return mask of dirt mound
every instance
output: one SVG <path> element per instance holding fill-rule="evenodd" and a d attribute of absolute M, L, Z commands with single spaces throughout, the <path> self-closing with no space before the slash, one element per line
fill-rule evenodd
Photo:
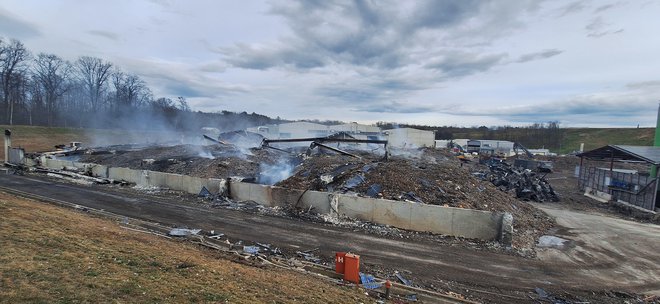
<path fill-rule="evenodd" d="M 412 157 L 392 156 L 387 162 L 375 157 L 358 159 L 346 156 L 328 155 L 308 158 L 296 171 L 294 175 L 276 185 L 301 190 L 331 191 L 353 193 L 360 195 L 395 200 L 400 200 L 454 207 L 501 212 L 510 212 L 514 217 L 514 228 L 519 232 L 514 239 L 514 247 L 529 247 L 540 233 L 553 226 L 553 222 L 545 213 L 530 205 L 516 199 L 509 193 L 500 191 L 489 182 L 476 178 L 454 158 L 437 150 L 427 149 Z"/>

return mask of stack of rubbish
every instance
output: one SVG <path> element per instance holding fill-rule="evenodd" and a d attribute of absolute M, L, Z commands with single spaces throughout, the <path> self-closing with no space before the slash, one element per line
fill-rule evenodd
<path fill-rule="evenodd" d="M 488 164 L 489 172 L 477 172 L 473 174 L 481 179 L 491 181 L 494 186 L 503 191 L 507 192 L 511 191 L 515 192 L 516 197 L 522 200 L 529 201 L 543 202 L 548 201 L 559 201 L 559 197 L 550 184 L 545 178 L 546 175 L 541 175 L 528 169 L 518 168 L 512 166 L 504 162 L 492 162 Z"/>

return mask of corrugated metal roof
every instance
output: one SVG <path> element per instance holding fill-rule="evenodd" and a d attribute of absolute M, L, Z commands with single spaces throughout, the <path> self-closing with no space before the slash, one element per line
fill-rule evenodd
<path fill-rule="evenodd" d="M 576 156 L 599 159 L 608 159 L 613 158 L 614 160 L 633 161 L 642 161 L 651 164 L 660 165 L 660 147 L 650 146 L 610 145 L 609 145 L 579 154 Z"/>

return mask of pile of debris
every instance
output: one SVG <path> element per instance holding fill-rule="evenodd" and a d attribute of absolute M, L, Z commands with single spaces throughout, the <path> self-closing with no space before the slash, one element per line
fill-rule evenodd
<path fill-rule="evenodd" d="M 294 152 L 263 148 L 247 148 L 219 141 L 206 146 L 190 145 L 150 147 L 139 150 L 115 150 L 107 154 L 97 153 L 85 155 L 80 161 L 112 166 L 180 174 L 206 178 L 227 178 L 264 183 L 295 189 L 346 193 L 369 197 L 462 208 L 511 213 L 515 219 L 514 228 L 519 231 L 518 235 L 529 235 L 513 241 L 515 247 L 524 247 L 535 242 L 535 237 L 553 225 L 551 219 L 541 211 L 499 190 L 490 182 L 477 178 L 452 155 L 442 150 L 428 149 L 394 151 L 387 160 L 382 155 L 363 149 L 353 149 L 352 145 L 344 145 L 343 149 L 350 152 L 351 156 L 324 149 L 317 151 L 316 155 L 302 157 Z M 241 138 L 246 135 L 239 132 L 225 136 L 229 140 Z M 252 138 L 255 143 L 260 138 Z"/>
<path fill-rule="evenodd" d="M 80 162 L 92 163 L 116 167 L 124 167 L 135 169 L 147 170 L 188 175 L 204 178 L 225 178 L 233 176 L 254 177 L 258 175 L 262 164 L 274 164 L 280 161 L 283 156 L 281 152 L 266 149 L 244 148 L 229 144 L 215 144 L 206 146 L 194 145 L 156 146 L 137 150 L 109 150 L 105 153 L 98 153 L 102 150 L 97 148 L 94 153 L 86 154 L 81 157 Z"/>
<path fill-rule="evenodd" d="M 363 155 L 361 159 L 340 155 L 325 155 L 308 158 L 297 168 L 292 176 L 276 184 L 278 186 L 302 190 L 338 192 L 385 199 L 472 209 L 511 213 L 515 217 L 514 226 L 518 233 L 513 242 L 515 248 L 527 247 L 528 243 L 534 242 L 541 232 L 551 227 L 554 223 L 546 214 L 506 193 L 498 190 L 491 182 L 480 179 L 471 174 L 467 167 L 462 167 L 457 159 L 443 150 L 423 149 L 412 155 L 392 156 L 385 162 L 381 157 Z"/>
<path fill-rule="evenodd" d="M 546 174 L 541 175 L 531 170 L 511 166 L 505 162 L 491 162 L 488 164 L 489 172 L 477 172 L 472 174 L 490 182 L 500 190 L 506 192 L 514 192 L 516 197 L 525 201 L 534 201 L 539 202 L 552 201 L 556 202 L 559 201 L 559 197 L 550 184 L 545 178 Z"/>

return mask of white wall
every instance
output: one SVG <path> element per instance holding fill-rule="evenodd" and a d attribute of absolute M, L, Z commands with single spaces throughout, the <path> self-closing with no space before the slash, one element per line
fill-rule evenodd
<path fill-rule="evenodd" d="M 387 134 L 388 145 L 395 147 L 402 148 L 435 147 L 435 136 L 434 132 L 430 131 L 421 130 L 410 128 L 399 128 L 397 129 L 392 129 L 383 131 Z"/>

